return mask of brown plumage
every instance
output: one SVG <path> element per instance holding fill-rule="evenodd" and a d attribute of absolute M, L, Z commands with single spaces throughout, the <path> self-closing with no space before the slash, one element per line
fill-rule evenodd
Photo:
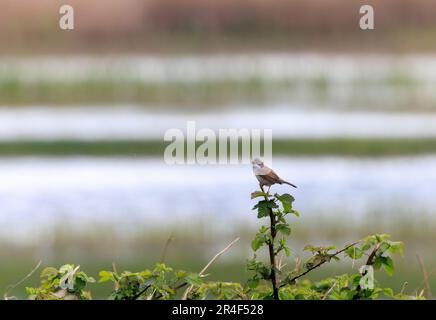
<path fill-rule="evenodd" d="M 270 187 L 275 184 L 287 184 L 295 188 L 297 188 L 295 185 L 282 179 L 270 168 L 265 165 L 262 161 L 258 159 L 254 159 L 252 162 L 253 166 L 253 171 L 258 181 L 263 192 L 263 186 L 267 186 L 269 187 L 267 192 L 269 192 Z"/>

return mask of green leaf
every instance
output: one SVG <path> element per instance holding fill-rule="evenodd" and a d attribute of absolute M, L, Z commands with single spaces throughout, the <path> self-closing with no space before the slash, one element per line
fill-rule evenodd
<path fill-rule="evenodd" d="M 357 246 L 352 246 L 347 249 L 345 253 L 351 258 L 351 259 L 356 260 L 360 259 L 363 255 L 363 251 L 356 247 Z"/>
<path fill-rule="evenodd" d="M 151 270 L 145 269 L 147 270 L 144 270 L 138 273 L 138 275 L 144 278 L 150 278 L 153 274 Z"/>
<path fill-rule="evenodd" d="M 261 191 L 256 191 L 252 193 L 251 194 L 251 199 L 254 199 L 260 197 L 268 197 L 269 195 Z"/>
<path fill-rule="evenodd" d="M 276 228 L 277 231 L 282 233 L 288 235 L 291 233 L 291 229 L 290 229 L 289 225 L 285 224 L 278 224 L 277 223 Z"/>
<path fill-rule="evenodd" d="M 275 202 L 271 200 L 262 200 L 264 201 L 260 201 L 253 207 L 253 211 L 255 209 L 257 209 L 258 213 L 258 218 L 266 217 L 269 216 L 270 212 L 271 209 L 276 208 L 277 208 L 277 206 Z"/>
<path fill-rule="evenodd" d="M 307 245 L 303 248 L 303 251 L 310 251 L 312 252 L 317 251 L 318 247 L 316 247 L 312 245 L 309 244 Z"/>
<path fill-rule="evenodd" d="M 283 249 L 285 252 L 285 254 L 288 258 L 291 254 L 291 253 L 290 249 L 286 246 L 284 246 Z"/>
<path fill-rule="evenodd" d="M 377 251 L 380 254 L 384 253 L 386 251 L 390 248 L 390 244 L 385 242 L 383 243 L 382 243 Z"/>
<path fill-rule="evenodd" d="M 47 267 L 43 269 L 40 275 L 41 278 L 48 278 L 52 276 L 56 276 L 58 274 L 58 270 L 55 268 L 51 267 Z"/>
<path fill-rule="evenodd" d="M 393 261 L 391 257 L 386 257 L 386 258 L 383 262 L 383 267 L 387 275 L 392 276 L 394 272 L 394 265 Z"/>
<path fill-rule="evenodd" d="M 197 274 L 189 274 L 189 275 L 185 277 L 185 280 L 188 284 L 199 287 L 202 283 L 202 280 L 200 276 Z"/>
<path fill-rule="evenodd" d="M 259 282 L 260 282 L 258 278 L 252 278 L 247 281 L 247 286 L 248 284 L 249 288 L 254 289 L 258 286 Z"/>
<path fill-rule="evenodd" d="M 366 251 L 371 248 L 371 244 L 370 243 L 366 243 L 362 245 L 361 249 L 362 251 Z"/>
<path fill-rule="evenodd" d="M 391 242 L 390 245 L 389 251 L 390 253 L 394 253 L 399 252 L 401 256 L 404 256 L 404 247 L 403 242 Z"/>
<path fill-rule="evenodd" d="M 257 236 L 251 243 L 252 250 L 255 251 L 257 251 L 262 245 L 263 243 Z"/>
<path fill-rule="evenodd" d="M 84 278 L 80 277 L 77 276 L 75 279 L 74 283 L 74 287 L 75 291 L 80 291 L 85 287 L 87 282 L 86 281 Z"/>
<path fill-rule="evenodd" d="M 375 270 L 379 270 L 383 264 L 383 262 L 385 258 L 386 257 L 380 256 L 375 258 L 374 263 L 373 265 Z"/>
<path fill-rule="evenodd" d="M 101 283 L 106 282 L 112 280 L 113 280 L 113 273 L 109 271 L 101 271 L 100 270 L 99 275 L 100 278 L 98 282 Z"/>
<path fill-rule="evenodd" d="M 275 198 L 279 200 L 281 203 L 283 207 L 283 211 L 286 213 L 290 213 L 292 209 L 292 204 L 294 201 L 295 200 L 294 197 L 289 194 L 283 194 L 281 195 L 275 194 Z"/>
<path fill-rule="evenodd" d="M 66 264 L 66 265 L 61 266 L 59 270 L 59 273 L 63 274 L 67 272 L 72 271 L 74 268 L 74 266 L 70 264 Z"/>
<path fill-rule="evenodd" d="M 383 290 L 384 294 L 388 297 L 393 297 L 394 295 L 393 290 L 390 288 L 384 288 Z"/>
<path fill-rule="evenodd" d="M 261 233 L 257 233 L 255 238 L 252 242 L 251 244 L 253 251 L 257 251 L 260 247 L 270 239 L 270 236 L 266 234 Z"/>

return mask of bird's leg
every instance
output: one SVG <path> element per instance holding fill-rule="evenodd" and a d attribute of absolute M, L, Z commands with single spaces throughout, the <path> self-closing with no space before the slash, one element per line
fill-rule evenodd
<path fill-rule="evenodd" d="M 267 192 L 268 196 L 269 194 L 269 193 L 271 186 L 269 186 Z"/>
<path fill-rule="evenodd" d="M 264 188 L 263 190 L 263 185 L 261 184 L 259 184 L 260 188 L 263 193 L 265 193 Z"/>

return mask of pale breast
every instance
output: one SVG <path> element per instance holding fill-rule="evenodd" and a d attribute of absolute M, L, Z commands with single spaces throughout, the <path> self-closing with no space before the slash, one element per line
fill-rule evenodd
<path fill-rule="evenodd" d="M 261 175 L 259 176 L 268 175 L 271 171 L 271 169 L 269 167 L 265 166 L 261 167 L 263 168 L 257 168 L 254 173 L 255 173 L 256 177 L 257 176 Z"/>

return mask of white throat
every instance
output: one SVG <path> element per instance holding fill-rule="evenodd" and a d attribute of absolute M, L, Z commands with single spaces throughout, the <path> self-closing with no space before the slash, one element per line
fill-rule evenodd
<path fill-rule="evenodd" d="M 253 171 L 256 172 L 261 169 L 261 166 L 258 164 L 255 163 L 251 166 L 253 167 Z"/>

